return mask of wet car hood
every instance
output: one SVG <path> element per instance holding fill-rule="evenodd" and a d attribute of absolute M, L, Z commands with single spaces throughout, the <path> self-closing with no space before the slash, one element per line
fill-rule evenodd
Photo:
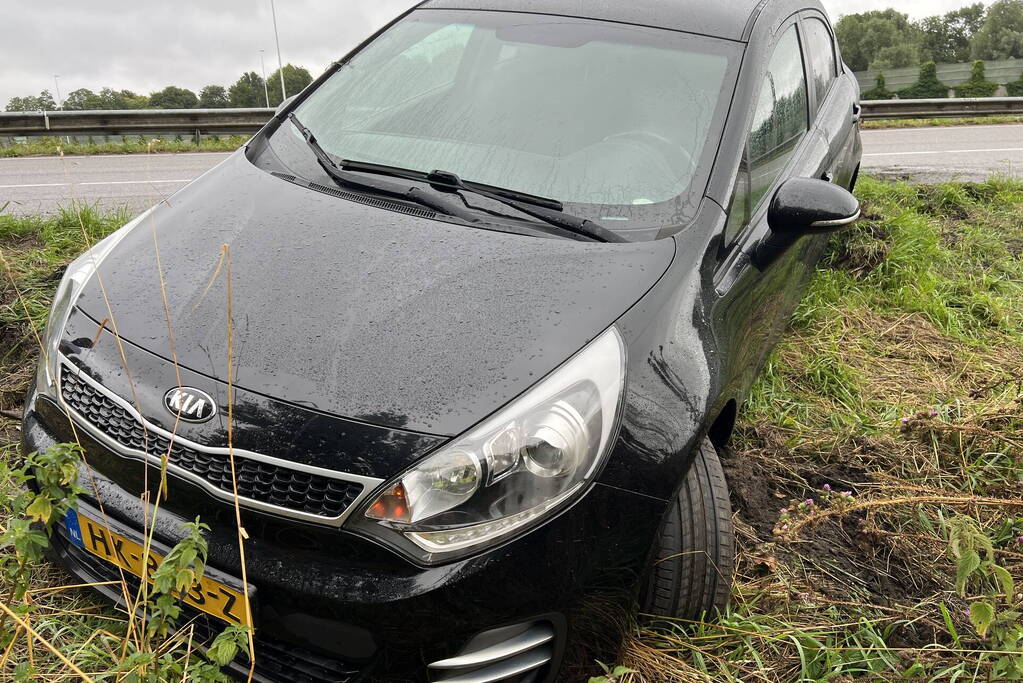
<path fill-rule="evenodd" d="M 258 170 L 239 152 L 159 206 L 116 246 L 79 298 L 78 307 L 97 322 L 108 318 L 107 299 L 116 329 L 123 339 L 201 374 L 226 381 L 228 361 L 228 277 L 230 273 L 234 382 L 240 388 L 325 412 L 384 426 L 439 435 L 455 435 L 469 428 L 561 364 L 633 305 L 664 274 L 674 255 L 673 239 L 622 245 L 531 237 L 473 228 L 397 213 L 315 192 Z M 158 256 L 167 298 L 164 307 Z"/>

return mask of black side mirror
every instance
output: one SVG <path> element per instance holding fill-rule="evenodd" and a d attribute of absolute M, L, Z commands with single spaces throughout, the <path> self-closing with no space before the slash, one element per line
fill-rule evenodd
<path fill-rule="evenodd" d="M 860 204 L 852 194 L 843 188 L 827 181 L 802 178 L 792 178 L 783 183 L 776 192 L 768 209 L 768 223 L 771 233 L 754 249 L 753 262 L 761 269 L 765 268 L 800 238 L 807 235 L 833 232 L 854 224 L 861 216 Z"/>

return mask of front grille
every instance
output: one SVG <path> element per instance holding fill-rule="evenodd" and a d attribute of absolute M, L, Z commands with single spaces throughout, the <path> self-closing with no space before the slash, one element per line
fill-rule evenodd
<path fill-rule="evenodd" d="M 257 627 L 254 633 L 254 642 L 256 657 L 255 680 L 303 683 L 345 683 L 356 679 L 360 673 L 359 668 L 343 661 L 317 654 L 300 647 L 262 635 Z M 118 585 L 122 580 L 122 576 L 115 566 L 74 545 L 67 540 L 65 527 L 62 523 L 59 528 L 65 546 L 71 558 L 98 582 L 113 582 Z M 180 628 L 193 628 L 193 640 L 203 646 L 208 646 L 225 626 L 220 620 L 199 611 L 189 605 L 181 603 L 181 614 L 177 622 Z M 240 652 L 230 667 L 236 672 L 244 676 L 250 664 L 247 652 Z M 141 580 L 126 572 L 122 575 L 130 596 L 138 595 Z M 120 595 L 120 586 L 114 585 L 112 589 Z"/>
<path fill-rule="evenodd" d="M 230 461 L 226 455 L 206 453 L 180 444 L 145 428 L 130 412 L 103 394 L 68 368 L 63 366 L 61 376 L 62 396 L 67 405 L 90 424 L 124 447 L 161 457 L 166 453 L 170 463 L 206 481 L 226 494 L 232 494 Z M 238 495 L 253 501 L 327 518 L 340 517 L 362 493 L 362 484 L 321 476 L 247 458 L 235 454 L 235 466 Z"/>

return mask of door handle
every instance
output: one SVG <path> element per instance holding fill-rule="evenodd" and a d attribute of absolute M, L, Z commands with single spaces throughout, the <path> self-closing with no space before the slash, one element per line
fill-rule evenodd
<path fill-rule="evenodd" d="M 862 110 L 862 106 L 858 103 L 853 103 L 853 109 L 852 122 L 855 124 L 861 122 Z"/>

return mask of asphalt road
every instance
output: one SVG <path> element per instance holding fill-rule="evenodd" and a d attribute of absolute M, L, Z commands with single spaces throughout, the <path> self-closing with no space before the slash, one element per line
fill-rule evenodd
<path fill-rule="evenodd" d="M 227 157 L 227 153 L 183 153 L 185 154 L 68 156 L 64 157 L 24 157 L 0 159 L 0 207 L 9 201 L 8 212 L 25 215 L 51 213 L 75 200 L 108 208 L 126 206 L 134 213 L 140 212 L 164 199 Z"/>
<path fill-rule="evenodd" d="M 7 211 L 24 215 L 50 213 L 74 200 L 95 203 L 107 208 L 125 206 L 137 213 L 166 197 L 225 158 L 228 154 L 216 153 L 92 156 L 86 157 L 32 157 L 0 159 L 0 207 L 10 200 Z M 863 167 L 873 174 L 931 182 L 949 179 L 982 180 L 995 173 L 1023 177 L 1023 124 L 910 129 L 868 130 L 863 133 L 864 148 Z"/>
<path fill-rule="evenodd" d="M 982 125 L 903 129 L 889 129 L 869 130 L 863 132 L 864 151 L 863 168 L 876 175 L 917 180 L 921 182 L 937 182 L 945 180 L 983 180 L 995 174 L 1023 178 L 1023 125 Z"/>

